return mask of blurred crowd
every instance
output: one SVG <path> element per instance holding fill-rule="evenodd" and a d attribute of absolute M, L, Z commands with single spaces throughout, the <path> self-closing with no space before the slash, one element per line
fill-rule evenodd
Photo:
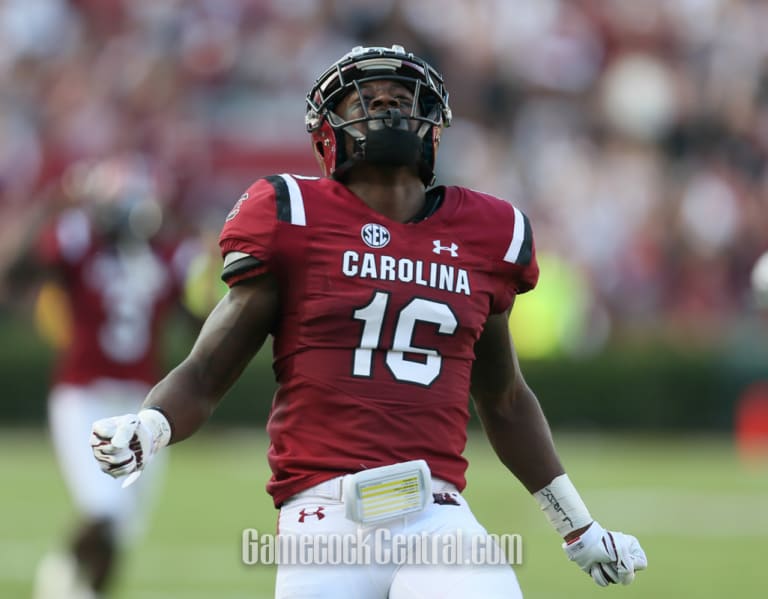
<path fill-rule="evenodd" d="M 0 17 L 0 263 L 12 253 L 26 213 L 43 203 L 56 202 L 63 182 L 76 165 L 115 154 L 140 153 L 165 175 L 163 204 L 178 226 L 217 233 L 229 208 L 252 179 L 273 172 L 317 174 L 303 120 L 305 95 L 317 75 L 354 45 L 402 45 L 433 63 L 445 76 L 456 121 L 444 135 L 437 167 L 441 183 L 466 185 L 510 199 L 530 215 L 541 256 L 566 266 L 587 291 L 585 318 L 598 337 L 656 331 L 712 342 L 753 307 L 748 284 L 751 267 L 768 245 L 768 3 L 750 0 L 199 0 L 1 0 Z"/>

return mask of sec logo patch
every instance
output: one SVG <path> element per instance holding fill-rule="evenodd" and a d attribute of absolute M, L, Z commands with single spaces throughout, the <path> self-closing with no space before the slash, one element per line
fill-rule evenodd
<path fill-rule="evenodd" d="M 372 248 L 383 248 L 390 242 L 391 236 L 389 231 L 384 226 L 374 223 L 370 223 L 363 226 L 361 230 L 361 237 L 365 244 Z"/>

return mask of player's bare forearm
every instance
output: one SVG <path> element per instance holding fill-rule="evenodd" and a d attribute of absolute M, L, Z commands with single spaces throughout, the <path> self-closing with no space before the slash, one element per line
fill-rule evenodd
<path fill-rule="evenodd" d="M 473 366 L 471 391 L 478 413 L 490 442 L 500 459 L 531 493 L 541 489 L 564 471 L 556 452 L 548 424 L 536 397 L 524 381 L 507 327 L 507 314 L 490 316 L 483 333 L 475 348 L 477 358 Z"/>
<path fill-rule="evenodd" d="M 275 281 L 270 275 L 264 275 L 251 281 L 242 283 L 232 288 L 213 310 L 203 326 L 197 340 L 187 358 L 154 387 L 144 402 L 144 407 L 157 407 L 166 415 L 173 427 L 172 444 L 190 436 L 204 424 L 219 402 L 241 374 L 251 359 L 262 346 L 273 325 L 278 305 Z"/>
<path fill-rule="evenodd" d="M 549 427 L 534 395 L 529 392 L 516 394 L 516 396 L 493 397 L 485 398 L 475 395 L 475 403 L 486 433 L 499 458 L 522 483 L 532 493 L 544 487 L 564 471 L 556 454 Z"/>

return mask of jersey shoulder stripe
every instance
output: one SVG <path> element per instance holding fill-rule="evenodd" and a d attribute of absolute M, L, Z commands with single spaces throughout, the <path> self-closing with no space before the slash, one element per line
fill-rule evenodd
<path fill-rule="evenodd" d="M 278 221 L 285 222 L 299 226 L 306 226 L 306 217 L 302 192 L 294 177 L 288 174 L 265 176 L 265 180 L 271 184 L 275 192 L 277 210 L 276 212 Z"/>
<path fill-rule="evenodd" d="M 535 252 L 532 228 L 528 217 L 512 203 L 492 195 L 469 188 L 447 188 L 448 191 L 457 190 L 468 199 L 467 206 L 471 213 L 466 222 L 474 222 L 478 229 L 484 231 L 498 231 L 500 236 L 492 238 L 498 241 L 499 246 L 491 255 L 501 258 L 505 263 L 526 267 L 535 262 Z"/>
<path fill-rule="evenodd" d="M 505 262 L 524 265 L 528 265 L 532 257 L 532 240 L 533 238 L 530 223 L 526 215 L 517 208 L 513 206 L 514 216 L 514 226 L 512 239 L 504 257 Z"/>

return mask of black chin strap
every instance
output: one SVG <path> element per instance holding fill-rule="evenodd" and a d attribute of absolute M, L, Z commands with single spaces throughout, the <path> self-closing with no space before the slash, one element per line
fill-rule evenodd
<path fill-rule="evenodd" d="M 386 126 L 379 129 L 371 129 L 360 145 L 361 152 L 359 158 L 364 161 L 372 164 L 396 167 L 403 166 L 416 167 L 421 159 L 422 140 L 414 133 L 408 130 L 392 128 Z"/>
<path fill-rule="evenodd" d="M 346 152 L 332 176 L 338 180 L 343 180 L 351 167 L 360 162 L 389 167 L 413 167 L 426 186 L 431 185 L 435 177 L 425 159 L 423 134 L 427 133 L 423 124 L 416 133 L 409 128 L 410 119 L 404 118 L 399 109 L 389 109 L 366 122 L 369 130 L 365 134 L 351 125 L 343 127 L 341 131 L 337 129 L 337 143 L 340 153 L 343 149 L 344 135 L 342 131 L 354 139 L 354 143 L 351 156 L 346 156 Z"/>

